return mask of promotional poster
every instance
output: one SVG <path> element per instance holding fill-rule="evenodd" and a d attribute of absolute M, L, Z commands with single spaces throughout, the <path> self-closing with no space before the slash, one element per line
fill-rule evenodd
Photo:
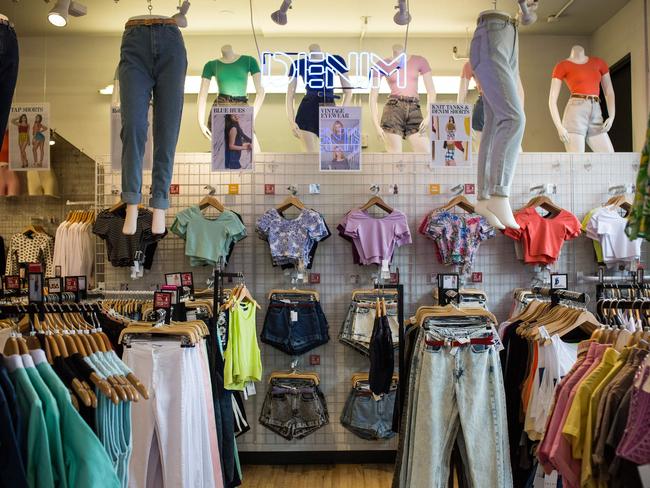
<path fill-rule="evenodd" d="M 361 171 L 361 107 L 320 107 L 319 133 L 320 137 L 320 171 Z"/>
<path fill-rule="evenodd" d="M 38 170 L 50 170 L 50 110 L 49 103 L 34 103 L 32 104 L 16 104 L 12 105 L 8 123 L 8 129 L 9 161 L 10 169 L 15 171 Z"/>
<path fill-rule="evenodd" d="M 471 137 L 471 128 L 472 106 L 468 104 L 431 104 L 431 116 L 430 137 L 432 153 L 432 161 L 435 166 L 457 166 L 470 164 L 472 160 Z"/>
<path fill-rule="evenodd" d="M 213 106 L 212 111 L 212 171 L 253 171 L 253 107 L 243 106 Z"/>

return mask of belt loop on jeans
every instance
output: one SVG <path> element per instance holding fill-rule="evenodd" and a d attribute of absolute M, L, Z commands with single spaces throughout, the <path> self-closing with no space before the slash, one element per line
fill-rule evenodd
<path fill-rule="evenodd" d="M 176 20 L 172 18 L 154 18 L 152 19 L 134 19 L 130 20 L 125 24 L 125 28 L 129 28 L 139 26 L 167 25 L 177 25 Z"/>
<path fill-rule="evenodd" d="M 580 99 L 587 100 L 598 103 L 600 103 L 600 99 L 599 96 L 591 95 L 576 94 L 572 94 L 570 98 Z"/>

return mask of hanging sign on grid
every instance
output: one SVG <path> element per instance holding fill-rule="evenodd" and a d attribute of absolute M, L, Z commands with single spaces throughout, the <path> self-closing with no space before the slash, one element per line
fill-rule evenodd
<path fill-rule="evenodd" d="M 111 106 L 110 111 L 111 123 L 111 167 L 112 171 L 121 171 L 122 146 L 121 133 L 122 126 L 121 111 L 120 107 Z M 153 141 L 152 124 L 153 110 L 150 104 L 148 114 L 148 129 L 143 162 L 143 169 L 147 171 L 151 171 L 153 166 Z"/>
<path fill-rule="evenodd" d="M 356 172 L 361 171 L 361 156 L 362 152 L 361 141 L 361 107 L 339 107 L 321 106 L 319 114 L 320 160 L 319 171 L 352 171 Z"/>
<path fill-rule="evenodd" d="M 253 128 L 254 124 L 253 107 L 240 105 L 228 106 L 221 105 L 212 107 L 211 118 L 212 143 L 211 154 L 211 168 L 213 172 L 228 171 L 253 171 L 254 167 L 253 145 Z"/>
<path fill-rule="evenodd" d="M 472 105 L 466 104 L 445 104 L 437 103 L 431 105 L 431 119 L 429 123 L 429 135 L 432 151 L 432 161 L 435 166 L 464 166 L 472 163 L 471 136 Z"/>

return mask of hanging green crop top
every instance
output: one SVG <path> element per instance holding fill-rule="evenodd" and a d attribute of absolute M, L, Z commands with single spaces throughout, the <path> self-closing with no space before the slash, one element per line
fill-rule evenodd
<path fill-rule="evenodd" d="M 237 97 L 245 97 L 247 92 L 248 73 L 252 75 L 260 72 L 260 68 L 257 60 L 253 57 L 246 55 L 241 55 L 234 63 L 226 63 L 218 59 L 213 60 L 206 63 L 203 70 L 202 78 L 210 79 L 215 76 L 218 86 L 219 94 Z"/>

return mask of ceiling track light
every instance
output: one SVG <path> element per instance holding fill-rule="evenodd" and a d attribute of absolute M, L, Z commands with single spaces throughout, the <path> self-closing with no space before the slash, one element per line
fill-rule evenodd
<path fill-rule="evenodd" d="M 281 25 L 287 25 L 287 11 L 291 8 L 292 0 L 284 0 L 280 7 L 280 9 L 276 11 L 271 14 L 271 18 L 276 24 Z"/>
<path fill-rule="evenodd" d="M 393 21 L 398 25 L 406 25 L 410 23 L 412 18 L 409 12 L 407 4 L 407 0 L 398 0 L 398 4 L 394 7 L 399 11 L 394 15 Z"/>
<path fill-rule="evenodd" d="M 86 16 L 87 12 L 87 8 L 85 5 L 73 0 L 57 0 L 54 6 L 48 14 L 48 19 L 51 24 L 58 27 L 63 27 L 67 25 L 69 15 L 76 17 Z"/>

